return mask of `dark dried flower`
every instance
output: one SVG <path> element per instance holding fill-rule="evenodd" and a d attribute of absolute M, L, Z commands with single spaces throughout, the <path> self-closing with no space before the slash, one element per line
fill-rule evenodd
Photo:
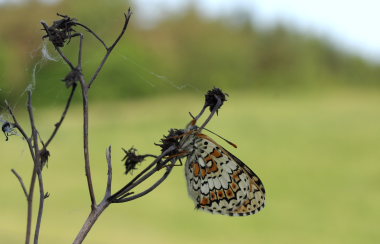
<path fill-rule="evenodd" d="M 161 147 L 161 152 L 163 152 L 165 151 L 172 146 L 175 146 L 176 149 L 171 152 L 170 153 L 168 156 L 172 155 L 179 154 L 178 148 L 181 146 L 179 145 L 181 137 L 180 136 L 184 134 L 184 130 L 180 129 L 170 129 L 168 135 L 163 137 L 161 140 L 162 144 L 154 144 Z"/>
<path fill-rule="evenodd" d="M 8 137 L 12 135 L 16 135 L 16 130 L 15 132 L 13 124 L 9 123 L 10 122 L 5 121 L 2 126 L 2 130 L 6 138 L 6 141 L 10 140 L 9 139 Z"/>
<path fill-rule="evenodd" d="M 229 95 L 225 93 L 219 88 L 215 88 L 213 89 L 208 91 L 206 95 L 205 96 L 205 107 L 209 107 L 211 112 L 212 111 L 213 111 L 215 108 L 217 113 L 218 111 L 218 109 L 223 105 L 224 101 L 227 101 L 226 97 Z M 215 107 L 218 106 L 217 108 Z M 218 103 L 219 101 L 219 105 Z"/>
<path fill-rule="evenodd" d="M 53 22 L 52 26 L 46 27 L 48 26 L 43 24 L 47 35 L 43 36 L 43 38 L 47 38 L 48 37 L 55 47 L 63 47 L 66 41 L 71 39 L 70 38 L 76 35 L 77 34 L 71 34 L 76 31 L 73 28 L 71 28 L 77 24 L 77 20 L 66 15 L 56 14 L 61 17 L 63 18 L 61 19 Z"/>
<path fill-rule="evenodd" d="M 81 71 L 75 68 L 71 70 L 62 81 L 64 81 L 66 83 L 66 87 L 68 88 L 77 84 L 77 83 L 80 79 L 81 73 L 82 75 Z"/>
<path fill-rule="evenodd" d="M 43 148 L 40 152 L 40 156 L 42 167 L 40 168 L 42 168 L 48 163 L 48 159 L 50 155 L 50 152 L 45 148 Z"/>
<path fill-rule="evenodd" d="M 132 171 L 137 169 L 136 165 L 140 163 L 145 159 L 146 155 L 136 155 L 137 149 L 133 148 L 133 147 L 128 150 L 126 150 L 123 148 L 124 153 L 125 151 L 125 155 L 122 161 L 125 161 L 125 165 L 124 163 L 126 169 L 125 174 L 127 174 L 130 172 L 134 172 Z"/>

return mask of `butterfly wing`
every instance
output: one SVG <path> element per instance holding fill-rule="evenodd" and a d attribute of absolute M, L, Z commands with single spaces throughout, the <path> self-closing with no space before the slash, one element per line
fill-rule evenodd
<path fill-rule="evenodd" d="M 199 134 L 194 137 L 192 153 L 188 156 L 185 168 L 189 194 L 196 203 L 196 207 L 200 209 L 215 213 L 234 216 L 244 216 L 253 214 L 261 210 L 265 204 L 265 189 L 259 177 L 247 166 L 243 162 L 219 145 L 206 135 Z"/>

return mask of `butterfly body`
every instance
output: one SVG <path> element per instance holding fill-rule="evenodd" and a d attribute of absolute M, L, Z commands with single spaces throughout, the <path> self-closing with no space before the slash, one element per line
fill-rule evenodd
<path fill-rule="evenodd" d="M 196 127 L 190 128 L 182 140 L 182 149 L 188 152 L 185 167 L 185 171 L 187 182 L 189 195 L 196 202 L 196 208 L 204 210 L 213 213 L 234 216 L 244 216 L 254 214 L 262 209 L 265 204 L 265 189 L 259 177 L 241 161 L 222 147 L 209 137 L 199 132 Z"/>

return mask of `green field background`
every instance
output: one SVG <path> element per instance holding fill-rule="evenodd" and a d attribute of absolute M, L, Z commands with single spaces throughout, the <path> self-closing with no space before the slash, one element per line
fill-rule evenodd
<path fill-rule="evenodd" d="M 183 167 L 176 167 L 168 179 L 153 192 L 144 197 L 129 203 L 111 205 L 100 218 L 84 243 L 280 243 L 378 243 L 380 239 L 378 223 L 380 216 L 379 207 L 380 163 L 380 94 L 376 92 L 355 90 L 339 90 L 332 92 L 313 94 L 284 95 L 275 93 L 260 94 L 252 92 L 230 92 L 230 98 L 220 112 L 209 124 L 209 128 L 237 144 L 239 148 L 235 149 L 215 138 L 256 172 L 262 179 L 267 191 L 267 207 L 256 215 L 245 217 L 218 216 L 195 210 L 192 200 L 188 197 Z M 188 112 L 196 113 L 203 104 L 203 95 L 201 93 L 124 102 L 94 103 L 90 109 L 90 151 L 97 198 L 103 197 L 106 178 L 105 148 L 112 144 L 114 173 L 113 192 L 125 184 L 130 176 L 125 176 L 121 160 L 123 154 L 120 148 L 134 146 L 142 153 L 158 153 L 160 148 L 153 146 L 169 128 L 182 128 L 189 120 Z M 48 166 L 44 171 L 45 188 L 51 195 L 46 201 L 40 239 L 42 243 L 71 243 L 88 214 L 90 205 L 85 181 L 81 131 L 81 106 L 74 106 L 50 149 L 51 155 Z M 12 136 L 9 141 L 0 140 L 1 169 L 0 174 L 0 237 L 1 243 L 22 243 L 24 239 L 26 207 L 25 199 L 15 177 L 11 174 L 10 169 L 15 168 L 28 183 L 31 164 L 26 143 L 17 136 Z M 36 118 L 43 137 L 48 135 L 59 115 L 59 110 L 35 108 Z M 22 111 L 17 110 L 23 124 L 27 127 L 27 120 Z"/>
<path fill-rule="evenodd" d="M 289 23 L 280 21 L 269 26 L 263 26 L 241 8 L 229 15 L 212 18 L 204 17 L 195 1 L 189 1 L 189 6 L 179 13 L 164 12 L 164 18 L 150 26 L 144 26 L 143 20 L 151 16 L 142 16 L 132 1 L 116 0 L 110 1 L 98 0 L 86 1 L 64 0 L 47 4 L 42 1 L 26 1 L 18 3 L 0 5 L 0 116 L 10 121 L 3 102 L 8 100 L 24 128 L 30 133 L 25 107 L 25 88 L 34 80 L 33 100 L 37 126 L 43 139 L 49 136 L 62 111 L 69 91 L 61 81 L 69 71 L 52 46 L 42 41 L 41 20 L 51 24 L 57 19 L 56 12 L 66 14 L 89 26 L 110 45 L 122 27 L 123 14 L 131 6 L 134 13 L 125 35 L 115 49 L 90 91 L 90 152 L 94 184 L 98 201 L 104 196 L 107 172 L 105 153 L 107 146 L 112 145 L 114 193 L 134 176 L 124 174 L 122 148 L 136 147 L 141 154 L 148 153 L 159 154 L 159 148 L 155 145 L 170 128 L 183 128 L 190 120 L 189 112 L 196 115 L 203 105 L 204 93 L 215 86 L 221 88 L 230 95 L 224 106 L 206 127 L 238 145 L 236 150 L 215 136 L 209 135 L 243 161 L 260 176 L 267 190 L 267 204 L 265 209 L 256 215 L 245 217 L 220 216 L 198 211 L 188 195 L 183 167 L 175 167 L 168 179 L 154 191 L 144 197 L 125 204 L 112 204 L 100 218 L 84 242 L 90 244 L 126 243 L 201 244 L 261 243 L 265 244 L 380 243 L 380 63 L 373 60 L 368 60 L 326 37 L 297 29 Z M 48 165 L 43 172 L 46 191 L 51 195 L 46 199 L 40 238 L 40 244 L 71 244 L 89 213 L 90 202 L 84 170 L 81 104 L 79 89 L 66 119 L 49 149 L 51 154 Z M 27 145 L 20 136 L 11 136 L 8 142 L 0 134 L 0 244 L 24 243 L 26 222 L 26 201 L 19 183 L 10 170 L 15 168 L 29 186 L 32 163 Z M 105 52 L 93 37 L 85 36 L 83 69 L 87 79 L 96 69 Z M 63 50 L 71 60 L 77 60 L 78 40 L 73 38 Z M 45 50 L 55 61 L 40 54 Z"/>

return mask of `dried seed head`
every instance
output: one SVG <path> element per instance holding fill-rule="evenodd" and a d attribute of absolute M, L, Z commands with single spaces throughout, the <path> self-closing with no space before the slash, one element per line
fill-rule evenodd
<path fill-rule="evenodd" d="M 180 129 L 170 129 L 168 135 L 163 137 L 161 140 L 162 144 L 154 144 L 161 147 L 161 152 L 163 152 L 165 151 L 172 146 L 174 146 L 176 149 L 171 152 L 170 153 L 168 156 L 177 154 L 179 153 L 178 149 L 180 148 L 180 141 L 181 137 L 180 136 L 184 134 L 184 130 Z"/>
<path fill-rule="evenodd" d="M 132 171 L 137 169 L 137 164 L 139 164 L 144 160 L 146 156 L 144 155 L 137 155 L 136 153 L 137 151 L 138 150 L 132 147 L 128 150 L 126 150 L 123 148 L 124 153 L 125 151 L 125 157 L 121 160 L 126 162 L 124 163 L 126 170 L 125 169 L 125 174 L 127 174 L 130 172 L 134 172 Z"/>
<path fill-rule="evenodd" d="M 213 111 L 215 108 L 217 112 L 219 108 L 223 105 L 224 101 L 227 101 L 226 97 L 229 95 L 225 93 L 219 88 L 215 88 L 213 89 L 208 91 L 206 95 L 205 96 L 205 107 L 209 107 L 210 111 Z"/>
<path fill-rule="evenodd" d="M 46 35 L 42 38 L 47 38 L 48 37 L 55 47 L 63 47 L 66 41 L 71 39 L 70 38 L 74 35 L 71 34 L 76 31 L 71 27 L 73 27 L 77 24 L 77 20 L 66 15 L 62 15 L 57 13 L 57 15 L 61 17 L 61 19 L 54 21 L 52 25 L 48 27 L 45 23 L 43 23 L 46 33 Z"/>
<path fill-rule="evenodd" d="M 50 152 L 45 148 L 43 148 L 40 152 L 41 168 L 41 169 L 48 163 L 48 159 L 50 156 Z"/>
<path fill-rule="evenodd" d="M 77 83 L 80 79 L 81 73 L 82 75 L 81 71 L 75 68 L 70 71 L 62 81 L 66 83 L 66 87 L 68 88 L 77 84 Z"/>

